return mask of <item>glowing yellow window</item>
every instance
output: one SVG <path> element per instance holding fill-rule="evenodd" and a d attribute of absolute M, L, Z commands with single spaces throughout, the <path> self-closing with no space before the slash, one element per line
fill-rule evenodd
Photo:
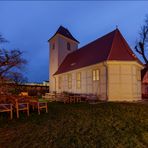
<path fill-rule="evenodd" d="M 68 74 L 68 88 L 71 89 L 72 87 L 72 74 Z"/>
<path fill-rule="evenodd" d="M 92 71 L 93 77 L 93 81 L 95 81 L 99 80 L 99 71 L 100 70 L 96 69 Z"/>
<path fill-rule="evenodd" d="M 81 88 L 81 73 L 79 72 L 77 73 L 76 74 L 76 88 L 79 89 Z"/>

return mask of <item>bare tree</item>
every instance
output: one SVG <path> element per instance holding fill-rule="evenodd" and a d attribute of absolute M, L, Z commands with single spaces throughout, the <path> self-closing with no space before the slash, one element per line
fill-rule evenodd
<path fill-rule="evenodd" d="M 0 49 L 0 78 L 6 77 L 10 75 L 12 72 L 13 71 L 17 69 L 20 69 L 26 64 L 26 60 L 22 58 L 22 54 L 24 53 L 19 50 L 14 50 L 16 49 L 12 50 Z"/>
<path fill-rule="evenodd" d="M 24 74 L 17 72 L 12 72 L 8 77 L 12 80 L 15 85 L 19 85 L 24 83 L 27 82 L 27 78 L 22 75 Z"/>
<path fill-rule="evenodd" d="M 9 81 L 10 83 L 10 81 L 14 83 L 15 84 L 16 84 L 20 83 L 24 79 L 22 74 L 20 70 L 24 67 L 27 62 L 26 61 L 23 57 L 23 52 L 18 49 L 9 50 L 5 49 L 1 49 L 0 47 L 0 92 L 1 90 L 0 94 L 2 91 L 3 90 L 9 90 L 6 88 L 5 87 L 9 86 L 4 84 Z M 0 35 L 0 43 L 8 42 L 7 41 L 7 40 Z"/>
<path fill-rule="evenodd" d="M 24 91 L 24 88 L 22 84 L 25 84 L 23 83 L 27 82 L 27 78 L 24 77 L 22 73 L 18 72 L 12 72 L 11 74 L 10 72 L 8 78 L 9 76 L 9 80 L 11 80 L 11 89 L 10 87 L 9 92 L 11 92 L 11 94 L 16 94 L 14 95 L 19 94 L 23 91 Z"/>
<path fill-rule="evenodd" d="M 146 18 L 144 24 L 141 28 L 139 34 L 139 40 L 137 41 L 137 45 L 135 47 L 136 52 L 140 54 L 142 57 L 146 65 L 148 66 L 148 15 L 146 15 Z"/>

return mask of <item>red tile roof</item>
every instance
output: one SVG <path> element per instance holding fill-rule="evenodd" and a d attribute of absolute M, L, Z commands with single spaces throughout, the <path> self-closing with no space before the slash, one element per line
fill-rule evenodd
<path fill-rule="evenodd" d="M 131 49 L 124 38 L 123 37 L 118 29 L 115 30 L 107 34 L 100 38 L 99 38 L 92 42 L 73 52 L 67 55 L 63 62 L 62 63 L 59 67 L 55 75 L 59 74 L 73 70 L 88 66 L 101 62 L 109 60 L 131 61 L 137 61 L 141 64 L 142 64 L 132 51 Z"/>
<path fill-rule="evenodd" d="M 65 28 L 62 26 L 60 26 L 56 32 L 48 41 L 50 41 L 56 34 L 60 34 L 78 43 L 79 43 L 79 41 L 75 39 L 69 31 L 69 30 Z"/>

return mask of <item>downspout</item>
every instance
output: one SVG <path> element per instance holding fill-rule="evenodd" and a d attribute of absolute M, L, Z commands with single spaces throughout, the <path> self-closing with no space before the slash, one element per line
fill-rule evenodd
<path fill-rule="evenodd" d="M 106 62 L 103 63 L 103 64 L 106 69 L 106 101 L 108 101 L 108 68 Z"/>

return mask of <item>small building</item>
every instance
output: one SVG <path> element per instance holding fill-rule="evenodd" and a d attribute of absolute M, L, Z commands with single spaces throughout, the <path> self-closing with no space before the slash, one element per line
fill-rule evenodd
<path fill-rule="evenodd" d="M 27 94 L 31 96 L 37 96 L 37 95 L 39 96 L 44 95 L 49 92 L 49 87 L 50 89 L 49 82 L 50 81 L 43 81 L 43 83 L 20 83 L 18 84 L 13 81 L 7 80 L 5 80 L 2 84 L 1 86 L 0 84 L 0 95 L 3 95 L 8 94 L 6 95 L 10 94 L 9 95 L 13 94 L 17 95 L 15 94 Z"/>
<path fill-rule="evenodd" d="M 49 81 L 43 81 L 43 83 L 24 83 L 19 85 L 19 86 L 23 91 L 23 93 L 26 92 L 29 94 L 27 95 L 34 96 L 39 96 L 44 95 L 49 92 L 50 85 L 49 87 Z"/>
<path fill-rule="evenodd" d="M 93 94 L 97 95 L 100 100 L 109 101 L 134 101 L 141 100 L 141 70 L 143 69 L 143 65 L 140 61 L 135 55 L 132 51 L 128 44 L 118 29 L 116 29 L 109 33 L 95 40 L 80 48 L 78 48 L 79 41 L 75 39 L 69 31 L 69 30 L 61 26 L 60 26 L 55 34 L 49 39 L 50 57 L 50 92 L 66 92 L 82 94 Z"/>

